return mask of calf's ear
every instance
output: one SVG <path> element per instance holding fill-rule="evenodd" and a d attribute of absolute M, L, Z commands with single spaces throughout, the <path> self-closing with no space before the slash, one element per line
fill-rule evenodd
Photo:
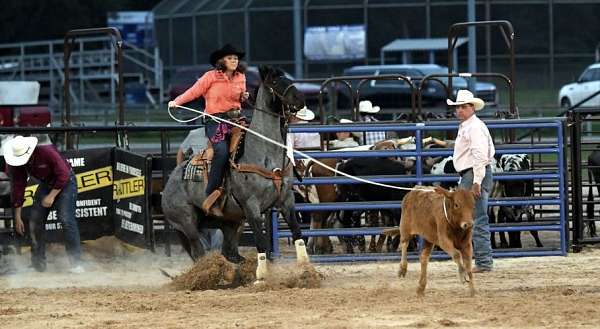
<path fill-rule="evenodd" d="M 449 198 L 451 198 L 452 194 L 453 193 L 447 190 L 442 187 L 438 186 L 435 186 L 434 189 L 435 193 L 441 194 Z"/>

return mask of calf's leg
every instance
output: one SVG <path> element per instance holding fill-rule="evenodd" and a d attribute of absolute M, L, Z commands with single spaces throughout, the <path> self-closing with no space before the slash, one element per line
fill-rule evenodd
<path fill-rule="evenodd" d="M 439 239 L 438 243 L 441 248 L 451 257 L 458 266 L 459 278 L 462 283 L 466 282 L 467 275 L 466 270 L 464 266 L 463 258 L 461 252 L 455 248 L 453 242 L 446 236 L 442 234 L 438 234 Z"/>
<path fill-rule="evenodd" d="M 468 242 L 465 247 L 461 250 L 462 257 L 465 269 L 467 276 L 465 279 L 469 284 L 470 297 L 473 297 L 475 295 L 475 291 L 473 279 L 472 266 L 473 247 L 470 238 Z"/>
<path fill-rule="evenodd" d="M 417 290 L 417 294 L 419 297 L 423 297 L 427 282 L 427 269 L 430 256 L 433 248 L 433 244 L 431 242 L 424 240 L 423 247 L 420 257 L 421 270 L 420 274 L 419 283 Z"/>
<path fill-rule="evenodd" d="M 407 257 L 408 245 L 410 240 L 410 236 L 407 234 L 402 234 L 401 232 L 401 257 L 400 268 L 398 273 L 399 277 L 405 277 L 405 276 L 407 272 Z"/>

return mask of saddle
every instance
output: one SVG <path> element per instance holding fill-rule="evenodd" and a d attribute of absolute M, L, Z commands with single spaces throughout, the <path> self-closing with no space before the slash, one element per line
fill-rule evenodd
<path fill-rule="evenodd" d="M 238 127 L 232 127 L 229 148 L 230 159 L 229 157 L 230 168 L 239 172 L 257 174 L 265 178 L 272 180 L 275 188 L 281 198 L 281 190 L 283 179 L 292 167 L 291 162 L 285 169 L 277 168 L 271 171 L 261 166 L 250 164 L 239 164 L 238 161 L 243 153 L 243 141 L 246 131 Z M 225 205 L 227 194 L 223 193 L 226 189 L 222 186 L 205 199 L 202 205 L 202 209 L 208 214 L 216 201 L 220 201 L 218 207 L 222 217 L 222 211 Z M 190 163 L 204 166 L 204 181 L 206 185 L 210 162 L 214 153 L 209 141 L 209 148 L 203 151 L 199 156 L 195 156 Z M 240 121 L 237 123 L 245 125 L 245 121 Z M 221 197 L 223 194 L 225 197 Z"/>
<path fill-rule="evenodd" d="M 208 180 L 208 174 L 214 154 L 214 150 L 210 141 L 207 148 L 192 158 L 188 166 L 192 166 L 195 168 L 201 168 L 202 181 L 204 182 L 204 186 L 206 187 Z M 243 150 L 240 150 L 240 146 L 244 144 L 242 142 L 245 135 L 245 131 L 238 127 L 232 127 L 229 147 L 230 161 L 235 162 L 241 157 Z M 220 200 L 218 207 L 221 213 L 225 205 L 226 197 L 221 197 L 224 193 L 224 186 L 222 185 L 218 190 L 207 196 L 202 205 L 203 210 L 208 214 L 215 203 Z M 194 177 L 198 177 L 197 173 Z M 186 167 L 186 174 L 188 171 Z"/>
<path fill-rule="evenodd" d="M 197 182 L 203 181 L 205 187 L 208 179 L 208 174 L 214 154 L 214 151 L 210 145 L 206 148 L 192 157 L 186 166 L 183 173 L 183 180 L 189 180 Z"/>

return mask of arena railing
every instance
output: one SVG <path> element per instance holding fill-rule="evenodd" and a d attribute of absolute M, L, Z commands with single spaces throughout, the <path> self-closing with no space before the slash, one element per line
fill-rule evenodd
<path fill-rule="evenodd" d="M 565 186 L 566 166 L 564 135 L 564 118 L 539 119 L 498 120 L 485 121 L 489 129 L 552 129 L 556 138 L 543 145 L 497 147 L 496 154 L 513 154 L 517 153 L 538 154 L 555 154 L 557 161 L 556 170 L 536 171 L 526 171 L 513 174 L 506 173 L 495 175 L 494 180 L 536 179 L 541 180 L 552 180 L 558 182 L 558 196 L 554 197 L 549 196 L 525 198 L 490 199 L 489 206 L 532 205 L 546 205 L 559 207 L 559 219 L 531 224 L 506 226 L 502 225 L 491 225 L 490 232 L 530 231 L 530 230 L 559 232 L 559 248 L 543 248 L 516 250 L 494 250 L 494 257 L 542 256 L 551 255 L 566 255 L 568 240 L 566 216 L 567 202 L 567 190 Z M 415 132 L 416 150 L 338 151 L 310 151 L 304 152 L 314 158 L 395 157 L 416 157 L 416 174 L 399 176 L 362 176 L 362 178 L 384 183 L 410 183 L 421 184 L 444 181 L 458 181 L 458 175 L 450 176 L 423 175 L 422 158 L 428 156 L 445 156 L 453 154 L 451 149 L 422 149 L 423 132 L 436 131 L 455 130 L 459 127 L 457 121 L 410 124 L 347 124 L 311 126 L 292 125 L 290 131 L 296 133 L 323 133 L 341 131 L 359 132 L 372 131 L 392 131 Z M 296 211 L 364 210 L 375 209 L 399 209 L 401 200 L 380 202 L 343 202 L 310 204 L 306 203 L 296 204 Z M 400 254 L 396 254 L 320 255 L 310 256 L 315 262 L 364 261 L 398 259 Z M 331 236 L 380 234 L 384 228 L 353 228 L 351 229 L 314 229 L 303 232 L 304 236 Z M 307 178 L 295 183 L 299 185 L 326 184 L 364 184 L 345 177 Z M 272 213 L 273 256 L 280 256 L 278 239 L 291 237 L 290 230 L 279 230 L 277 212 Z M 435 258 L 446 258 L 446 254 L 438 253 L 431 256 Z M 297 158 L 303 157 L 298 154 Z"/>

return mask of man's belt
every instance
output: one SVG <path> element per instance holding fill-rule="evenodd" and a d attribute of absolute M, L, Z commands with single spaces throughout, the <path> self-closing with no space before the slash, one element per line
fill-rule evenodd
<path fill-rule="evenodd" d="M 470 171 L 472 171 L 472 168 L 468 168 L 466 169 L 465 169 L 459 172 L 460 177 L 462 177 L 467 173 Z"/>
<path fill-rule="evenodd" d="M 472 171 L 472 168 L 468 168 L 466 169 L 465 169 L 459 172 L 460 177 L 462 177 L 467 173 L 470 171 Z M 491 169 L 491 165 L 487 164 L 485 168 L 487 169 L 489 166 Z"/>

